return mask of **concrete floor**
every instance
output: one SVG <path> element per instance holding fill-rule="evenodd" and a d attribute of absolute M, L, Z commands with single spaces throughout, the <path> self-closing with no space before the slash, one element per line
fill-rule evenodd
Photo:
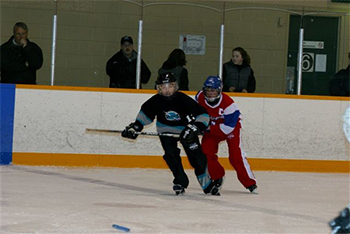
<path fill-rule="evenodd" d="M 0 210 L 0 233 L 123 233 L 123 231 L 112 228 L 113 223 L 130 228 L 130 233 L 322 233 L 331 233 L 328 223 L 349 203 L 350 183 L 349 174 L 296 173 L 259 171 L 254 173 L 258 181 L 259 195 L 250 194 L 238 181 L 234 171 L 227 171 L 225 183 L 220 196 L 204 195 L 191 169 L 186 171 L 190 178 L 190 185 L 184 196 L 175 196 L 172 190 L 172 175 L 169 170 L 155 169 L 86 168 L 0 166 L 1 205 Z"/>

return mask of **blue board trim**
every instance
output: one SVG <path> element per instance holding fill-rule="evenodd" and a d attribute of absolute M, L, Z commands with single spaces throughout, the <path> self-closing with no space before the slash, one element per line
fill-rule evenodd
<path fill-rule="evenodd" d="M 0 165 L 8 165 L 12 163 L 13 138 L 14 120 L 15 101 L 15 97 L 16 85 L 12 84 L 0 84 Z"/>

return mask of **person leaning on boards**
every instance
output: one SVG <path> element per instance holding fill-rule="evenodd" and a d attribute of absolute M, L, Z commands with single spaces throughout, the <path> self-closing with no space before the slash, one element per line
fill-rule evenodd
<path fill-rule="evenodd" d="M 8 41 L 1 45 L 0 50 L 0 64 L 1 83 L 26 84 L 36 84 L 36 71 L 42 67 L 43 61 L 43 54 L 41 49 L 36 43 L 32 42 L 28 39 L 28 27 L 24 22 L 19 22 L 14 25 L 13 30 L 13 34 Z"/>
<path fill-rule="evenodd" d="M 184 67 L 187 63 L 185 54 L 183 50 L 179 49 L 174 49 L 169 55 L 167 60 L 163 63 L 162 67 L 158 70 L 158 75 L 168 72 L 172 72 L 176 78 L 178 83 L 179 89 L 180 90 L 189 90 L 189 83 L 188 72 L 186 68 Z"/>
<path fill-rule="evenodd" d="M 330 80 L 329 87 L 329 91 L 332 96 L 345 96 L 349 97 L 350 95 L 349 91 L 350 87 L 350 80 L 349 76 L 350 70 L 349 71 L 350 65 L 350 51 L 348 54 L 349 64 L 346 69 L 342 69 L 336 73 L 331 81 Z"/>
<path fill-rule="evenodd" d="M 232 59 L 228 62 L 223 65 L 223 92 L 233 92 L 254 93 L 256 86 L 256 82 L 253 71 L 250 65 L 250 57 L 246 51 L 241 47 L 236 47 L 232 52 Z"/>
<path fill-rule="evenodd" d="M 106 66 L 106 73 L 110 76 L 110 81 L 109 88 L 136 88 L 136 82 L 137 60 L 137 52 L 133 48 L 133 41 L 132 37 L 128 36 L 121 37 L 120 46 L 120 51 L 118 52 L 109 59 Z M 144 61 L 141 58 L 141 73 L 140 78 L 142 84 L 146 84 L 149 80 L 151 76 L 151 72 Z"/>

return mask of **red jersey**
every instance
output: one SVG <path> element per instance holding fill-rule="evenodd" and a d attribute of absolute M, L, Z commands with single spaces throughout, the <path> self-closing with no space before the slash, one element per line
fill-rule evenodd
<path fill-rule="evenodd" d="M 234 102 L 233 99 L 226 94 L 222 92 L 218 103 L 213 106 L 210 105 L 205 98 L 203 91 L 199 91 L 195 97 L 196 101 L 203 107 L 206 109 L 210 117 L 210 132 L 214 134 L 223 134 L 227 135 L 231 133 L 234 129 L 237 123 L 241 119 L 241 114 L 237 106 Z"/>

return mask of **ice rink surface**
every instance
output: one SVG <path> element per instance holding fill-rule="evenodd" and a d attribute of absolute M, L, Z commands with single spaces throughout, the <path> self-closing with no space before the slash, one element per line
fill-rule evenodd
<path fill-rule="evenodd" d="M 172 190 L 172 175 L 169 170 L 159 169 L 84 168 L 10 166 L 0 166 L 1 204 L 0 229 L 2 233 L 126 233 L 111 227 L 115 224 L 130 228 L 130 233 L 319 233 L 331 233 L 328 223 L 349 203 L 349 174 L 300 173 L 259 171 L 254 173 L 258 181 L 259 195 L 250 194 L 238 181 L 235 172 L 231 170 L 226 171 L 226 179 L 220 196 L 204 195 L 191 169 L 186 171 L 190 179 L 190 184 L 184 196 L 175 196 Z"/>

